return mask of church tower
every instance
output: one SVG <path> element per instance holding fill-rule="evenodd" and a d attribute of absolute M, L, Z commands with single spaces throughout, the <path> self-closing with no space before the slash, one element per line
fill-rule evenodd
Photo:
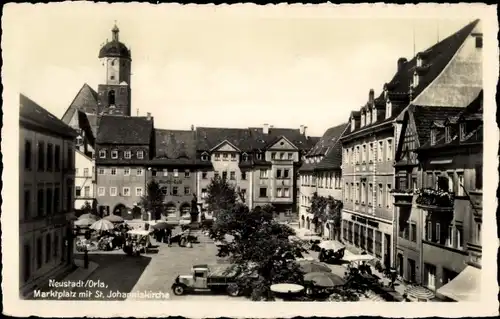
<path fill-rule="evenodd" d="M 98 85 L 98 115 L 105 114 L 131 116 L 131 90 L 130 86 L 131 74 L 131 52 L 124 44 L 119 41 L 119 28 L 115 25 L 112 30 L 112 40 L 107 42 L 100 48 L 99 56 L 105 69 L 105 76 L 106 74 L 105 84 Z"/>

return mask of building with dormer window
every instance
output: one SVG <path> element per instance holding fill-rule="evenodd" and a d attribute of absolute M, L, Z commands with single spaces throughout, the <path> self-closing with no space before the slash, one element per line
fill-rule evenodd
<path fill-rule="evenodd" d="M 400 138 L 402 122 L 399 116 L 410 104 L 419 105 L 428 105 L 436 107 L 449 106 L 467 106 L 471 101 L 471 95 L 463 92 L 479 92 L 482 87 L 482 75 L 481 68 L 482 54 L 476 40 L 480 33 L 479 19 L 422 52 L 409 61 L 404 58 L 398 59 L 396 73 L 392 80 L 384 85 L 382 92 L 376 99 L 372 90 L 369 94 L 368 103 L 351 114 L 349 128 L 342 138 L 343 154 L 351 157 L 344 160 L 342 167 L 344 190 L 348 195 L 344 204 L 342 232 L 346 242 L 379 258 L 386 267 L 395 266 L 395 238 L 397 234 L 394 225 L 394 203 L 391 191 L 394 187 L 394 157 Z M 371 120 L 366 122 L 369 112 Z"/>
<path fill-rule="evenodd" d="M 34 290 L 45 288 L 49 279 L 55 279 L 63 277 L 73 266 L 73 229 L 74 205 L 75 163 L 74 151 L 77 132 L 26 96 L 20 94 L 19 136 L 20 140 L 19 163 L 19 271 L 19 285 L 21 297 L 30 297 Z"/>

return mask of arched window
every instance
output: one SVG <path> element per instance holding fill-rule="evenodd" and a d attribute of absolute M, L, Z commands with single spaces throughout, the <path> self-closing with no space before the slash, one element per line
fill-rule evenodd
<path fill-rule="evenodd" d="M 112 90 L 108 92 L 108 105 L 115 105 L 115 92 L 116 91 Z"/>

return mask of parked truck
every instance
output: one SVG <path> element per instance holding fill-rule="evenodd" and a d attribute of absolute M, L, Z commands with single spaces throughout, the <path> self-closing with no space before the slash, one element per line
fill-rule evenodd
<path fill-rule="evenodd" d="M 243 274 L 237 266 L 230 264 L 225 264 L 211 265 L 203 264 L 201 265 L 196 265 L 192 267 L 192 273 L 189 275 L 178 275 L 172 287 L 172 289 L 175 295 L 181 295 L 192 292 L 199 291 L 210 291 L 225 290 L 230 296 L 235 297 L 241 294 L 241 290 L 236 281 L 238 277 Z"/>

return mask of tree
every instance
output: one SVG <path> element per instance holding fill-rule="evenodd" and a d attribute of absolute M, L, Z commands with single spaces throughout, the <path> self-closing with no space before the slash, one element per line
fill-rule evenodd
<path fill-rule="evenodd" d="M 161 213 L 163 209 L 164 205 L 163 200 L 164 200 L 164 196 L 161 190 L 160 186 L 156 180 L 151 180 L 147 185 L 147 191 L 145 195 L 141 197 L 140 204 L 145 210 L 151 212 L 155 220 L 161 219 Z"/>
<path fill-rule="evenodd" d="M 211 181 L 207 188 L 207 195 L 206 202 L 208 206 L 208 211 L 213 213 L 213 216 L 217 217 L 218 214 L 223 210 L 227 210 L 232 208 L 236 204 L 238 199 L 238 195 L 234 186 L 228 183 L 228 181 L 224 179 L 219 176 L 215 176 Z"/>
<path fill-rule="evenodd" d="M 329 196 L 327 200 L 328 202 L 328 214 L 327 219 L 334 221 L 331 225 L 333 233 L 333 238 L 339 240 L 340 240 L 341 226 L 341 213 L 343 206 L 343 202 L 339 200 L 334 199 L 332 196 Z"/>
<path fill-rule="evenodd" d="M 313 215 L 313 223 L 315 226 L 317 232 L 319 228 L 319 232 L 322 236 L 323 232 L 323 227 L 319 227 L 321 225 L 327 220 L 327 212 L 328 202 L 326 198 L 322 196 L 318 196 L 318 192 L 314 192 L 311 200 L 311 204 L 307 211 Z"/>
<path fill-rule="evenodd" d="M 286 225 L 280 224 L 274 220 L 271 206 L 250 210 L 245 204 L 237 203 L 228 208 L 220 210 L 211 232 L 211 236 L 214 240 L 223 241 L 230 235 L 232 239 L 219 249 L 218 257 L 228 257 L 231 262 L 239 267 L 246 273 L 251 275 L 241 277 L 238 282 L 243 291 L 249 292 L 253 300 L 271 300 L 270 286 L 275 283 L 303 283 L 303 274 L 295 260 L 296 257 L 300 257 L 306 251 L 301 241 L 289 241 L 289 237 L 295 235 L 294 231 Z"/>

